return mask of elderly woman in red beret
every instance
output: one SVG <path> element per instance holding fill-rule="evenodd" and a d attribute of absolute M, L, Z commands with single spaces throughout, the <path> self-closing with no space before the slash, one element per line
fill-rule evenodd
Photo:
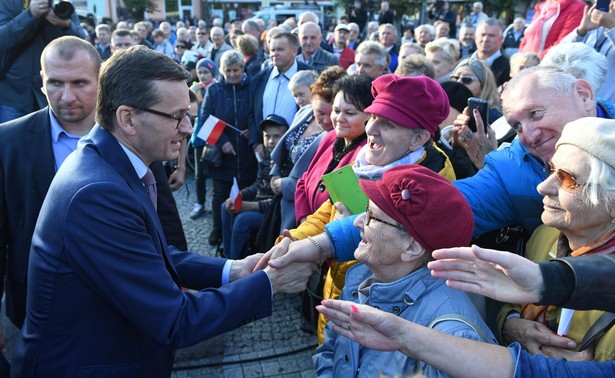
<path fill-rule="evenodd" d="M 434 249 L 464 245 L 470 242 L 473 229 L 473 217 L 471 209 L 461 193 L 445 179 L 429 169 L 416 165 L 401 165 L 387 170 L 378 181 L 362 180 L 358 181 L 369 199 L 366 211 L 355 220 L 354 224 L 361 232 L 362 240 L 353 255 L 361 262 L 348 270 L 344 287 L 340 299 L 368 305 L 421 325 L 436 329 L 443 333 L 473 340 L 495 343 L 495 338 L 465 293 L 448 288 L 444 281 L 432 277 L 426 266 Z M 358 343 L 335 332 L 329 323 L 325 331 L 325 342 L 317 350 L 313 358 L 318 376 L 350 377 L 359 376 L 410 376 L 417 371 L 430 377 L 443 374 L 430 366 L 398 352 L 373 350 L 362 347 Z M 447 219 L 455 222 L 442 222 Z"/>
<path fill-rule="evenodd" d="M 452 166 L 446 155 L 434 145 L 433 139 L 439 128 L 439 124 L 448 116 L 450 109 L 448 98 L 441 86 L 434 80 L 424 76 L 416 77 L 402 77 L 392 74 L 388 74 L 375 79 L 372 84 L 373 103 L 364 110 L 369 116 L 365 129 L 367 136 L 367 143 L 357 153 L 353 163 L 353 170 L 359 179 L 379 179 L 385 171 L 396 166 L 406 164 L 418 164 L 439 173 L 449 181 L 453 181 L 455 176 Z M 291 230 L 266 256 L 265 261 L 273 254 L 277 255 L 285 253 L 292 244 L 309 248 L 327 248 L 326 236 L 323 242 L 315 235 L 321 235 L 327 224 L 341 215 L 349 215 L 342 203 L 333 204 L 328 200 L 295 229 Z M 323 291 L 324 298 L 337 298 L 344 284 L 345 271 L 356 261 L 340 263 L 331 260 Z M 322 316 L 318 325 L 319 342 L 323 343 L 323 333 L 325 320 Z"/>

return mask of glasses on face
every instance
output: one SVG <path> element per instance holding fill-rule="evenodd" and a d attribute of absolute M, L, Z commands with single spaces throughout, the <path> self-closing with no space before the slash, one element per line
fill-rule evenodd
<path fill-rule="evenodd" d="M 373 213 L 369 208 L 369 203 L 366 208 L 365 215 L 365 226 L 369 226 L 370 221 L 373 220 L 377 221 L 382 223 L 400 230 L 405 230 L 402 226 L 398 224 L 394 224 L 384 220 L 374 217 Z"/>
<path fill-rule="evenodd" d="M 173 47 L 180 49 L 186 49 L 186 46 L 184 45 L 176 45 Z"/>
<path fill-rule="evenodd" d="M 473 82 L 479 79 L 475 78 L 477 77 L 467 76 L 459 76 L 453 75 L 452 77 L 451 75 L 451 80 L 454 81 L 459 82 L 459 81 L 465 85 L 469 85 Z"/>
<path fill-rule="evenodd" d="M 200 32 L 196 34 L 200 35 L 207 35 L 207 33 L 202 32 Z"/>
<path fill-rule="evenodd" d="M 164 112 L 159 111 L 147 108 L 145 108 L 134 106 L 130 106 L 136 109 L 160 116 L 172 119 L 176 121 L 177 121 L 177 123 L 175 127 L 177 130 L 180 127 L 182 122 L 186 116 L 189 116 L 189 109 L 182 113 L 178 115 L 169 114 Z M 192 123 L 192 118 L 191 121 Z"/>
<path fill-rule="evenodd" d="M 579 188 L 580 184 L 574 174 L 570 172 L 563 169 L 557 169 L 552 162 L 548 161 L 546 164 L 547 171 L 551 174 L 555 174 L 562 185 L 563 189 L 574 189 Z"/>

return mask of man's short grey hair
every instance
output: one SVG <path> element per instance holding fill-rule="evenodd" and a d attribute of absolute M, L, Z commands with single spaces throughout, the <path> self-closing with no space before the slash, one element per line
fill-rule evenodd
<path fill-rule="evenodd" d="M 543 66 L 553 66 L 570 73 L 576 78 L 586 80 L 596 92 L 603 85 L 608 68 L 607 58 L 588 45 L 580 42 L 574 43 L 561 43 L 551 48 L 544 57 L 540 65 Z"/>
<path fill-rule="evenodd" d="M 364 41 L 359 44 L 356 51 L 356 55 L 362 54 L 363 55 L 367 55 L 372 54 L 377 56 L 376 63 L 378 65 L 385 66 L 387 63 L 387 54 L 385 49 L 383 45 L 377 42 L 373 41 Z"/>
<path fill-rule="evenodd" d="M 385 29 L 387 28 L 392 30 L 395 35 L 397 36 L 397 30 L 394 25 L 393 25 L 389 23 L 379 24 L 378 31 L 380 32 Z"/>
<path fill-rule="evenodd" d="M 358 24 L 353 22 L 352 22 L 348 24 L 349 29 L 352 30 L 357 31 L 355 32 L 360 32 L 360 29 Z"/>
<path fill-rule="evenodd" d="M 223 53 L 220 59 L 220 71 L 223 72 L 225 68 L 229 68 L 233 66 L 238 65 L 243 68 L 245 64 L 243 55 L 239 52 L 235 50 L 228 50 Z"/>
<path fill-rule="evenodd" d="M 507 93 L 522 82 L 526 76 L 533 75 L 537 78 L 536 86 L 531 89 L 533 91 L 537 90 L 552 89 L 558 91 L 561 96 L 569 96 L 573 94 L 574 90 L 574 86 L 577 79 L 571 74 L 556 67 L 538 65 L 540 66 L 530 67 L 525 69 L 516 74 L 507 84 L 503 93 L 503 98 L 505 98 Z"/>
<path fill-rule="evenodd" d="M 479 1 L 473 3 L 473 7 L 476 7 L 481 9 L 482 11 L 483 7 L 483 3 Z"/>
<path fill-rule="evenodd" d="M 499 26 L 500 31 L 504 32 L 503 31 L 502 23 L 497 19 L 495 18 L 488 18 L 478 23 L 478 24 L 476 28 L 478 29 L 479 27 L 483 25 L 488 26 Z"/>
<path fill-rule="evenodd" d="M 288 87 L 290 89 L 296 88 L 301 86 L 305 86 L 309 89 L 316 80 L 318 78 L 318 74 L 314 71 L 310 70 L 303 70 L 298 72 L 292 76 L 289 82 Z"/>
<path fill-rule="evenodd" d="M 415 35 L 418 35 L 421 30 L 425 29 L 429 32 L 432 37 L 432 39 L 435 35 L 435 28 L 431 25 L 427 24 L 424 24 L 417 26 L 415 30 Z"/>

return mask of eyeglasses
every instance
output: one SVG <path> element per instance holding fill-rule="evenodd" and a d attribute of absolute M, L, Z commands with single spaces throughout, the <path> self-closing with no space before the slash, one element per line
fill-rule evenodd
<path fill-rule="evenodd" d="M 458 82 L 460 81 L 465 85 L 469 85 L 473 82 L 479 80 L 475 77 L 469 76 L 459 76 L 453 75 L 450 80 Z"/>
<path fill-rule="evenodd" d="M 184 45 L 176 45 L 173 47 L 181 49 L 186 49 L 186 46 Z"/>
<path fill-rule="evenodd" d="M 172 119 L 177 121 L 176 130 L 180 127 L 182 122 L 186 116 L 189 116 L 189 109 L 179 115 L 175 115 L 147 108 L 144 108 L 136 106 L 130 106 L 133 108 L 153 114 L 164 117 Z"/>
<path fill-rule="evenodd" d="M 200 32 L 196 34 L 200 35 L 207 35 L 207 33 L 202 32 Z"/>
<path fill-rule="evenodd" d="M 377 221 L 382 223 L 400 230 L 404 230 L 404 229 L 401 225 L 388 222 L 378 218 L 374 217 L 373 213 L 369 208 L 369 204 L 368 204 L 365 211 L 365 226 L 369 226 L 370 221 L 373 220 Z"/>
<path fill-rule="evenodd" d="M 556 174 L 558 179 L 562 185 L 563 188 L 567 190 L 579 188 L 580 184 L 575 175 L 570 172 L 563 169 L 557 169 L 550 161 L 545 164 L 547 169 L 550 174 Z"/>

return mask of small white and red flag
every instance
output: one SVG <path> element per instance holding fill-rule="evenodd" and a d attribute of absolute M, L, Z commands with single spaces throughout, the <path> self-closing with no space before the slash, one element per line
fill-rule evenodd
<path fill-rule="evenodd" d="M 234 208 L 236 213 L 240 212 L 242 205 L 242 196 L 239 189 L 238 183 L 236 177 L 234 177 L 233 181 L 233 185 L 230 192 L 230 198 L 233 203 Z"/>

